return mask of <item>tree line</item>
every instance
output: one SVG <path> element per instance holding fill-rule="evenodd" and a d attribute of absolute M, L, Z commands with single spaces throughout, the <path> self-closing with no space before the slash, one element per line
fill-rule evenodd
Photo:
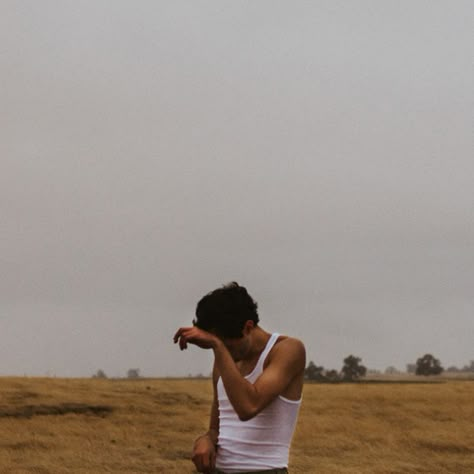
<path fill-rule="evenodd" d="M 131 379 L 137 379 L 142 377 L 140 373 L 140 369 L 136 368 L 132 368 L 134 369 L 128 369 L 127 373 L 126 378 Z M 92 376 L 92 378 L 104 379 L 108 378 L 107 374 L 102 369 L 98 369 Z"/>
<path fill-rule="evenodd" d="M 311 360 L 305 369 L 304 376 L 305 380 L 312 380 L 322 382 L 356 381 L 365 376 L 367 372 L 367 368 L 361 363 L 362 359 L 353 355 L 348 355 L 343 361 L 343 365 L 340 371 L 333 369 L 327 370 L 322 366 L 318 366 Z"/>
<path fill-rule="evenodd" d="M 304 372 L 304 379 L 309 380 L 323 382 L 335 382 L 344 381 L 349 382 L 359 380 L 369 374 L 380 374 L 380 372 L 368 370 L 362 363 L 362 359 L 353 355 L 349 355 L 343 361 L 343 366 L 339 371 L 334 369 L 326 369 L 322 366 L 318 366 L 312 361 L 310 361 Z M 406 369 L 406 373 L 427 376 L 434 375 L 439 375 L 445 371 L 439 360 L 430 354 L 426 354 L 421 357 L 413 364 L 407 364 Z M 474 373 L 474 360 L 471 360 L 469 365 L 465 365 L 461 368 L 451 366 L 446 369 L 447 372 L 469 372 Z M 140 369 L 134 368 L 127 371 L 126 378 L 131 379 L 137 379 L 142 377 Z M 403 372 L 392 366 L 386 367 L 385 374 L 390 375 L 400 374 Z M 92 376 L 94 378 L 104 379 L 109 378 L 102 369 L 98 369 Z M 197 377 L 204 377 L 200 373 Z"/>
<path fill-rule="evenodd" d="M 349 355 L 343 361 L 343 366 L 339 371 L 334 369 L 326 369 L 322 366 L 318 366 L 311 360 L 305 369 L 304 378 L 308 380 L 323 382 L 354 382 L 359 380 L 369 373 L 380 373 L 376 371 L 369 371 L 362 363 L 362 359 L 353 355 Z M 417 359 L 416 363 L 412 364 L 407 364 L 407 372 L 418 375 L 428 376 L 441 374 L 445 371 L 439 359 L 435 358 L 432 354 L 425 354 Z M 461 370 L 453 366 L 446 369 L 450 372 L 474 372 L 474 359 L 469 365 L 465 365 Z M 402 373 L 392 366 L 391 366 L 385 370 L 385 374 L 391 374 Z"/>

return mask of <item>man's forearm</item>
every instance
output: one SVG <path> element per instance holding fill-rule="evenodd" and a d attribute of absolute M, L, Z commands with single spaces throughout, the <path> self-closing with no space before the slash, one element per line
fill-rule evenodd
<path fill-rule="evenodd" d="M 237 414 L 241 420 L 247 420 L 254 416 L 256 408 L 256 392 L 255 387 L 242 376 L 232 357 L 222 341 L 217 340 L 213 346 L 215 358 L 215 364 L 224 385 L 229 400 Z"/>

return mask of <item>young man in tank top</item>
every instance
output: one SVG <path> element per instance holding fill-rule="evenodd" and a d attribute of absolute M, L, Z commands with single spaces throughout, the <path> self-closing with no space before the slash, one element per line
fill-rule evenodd
<path fill-rule="evenodd" d="M 301 341 L 275 333 L 271 334 L 260 327 L 256 303 L 243 287 L 234 282 L 205 295 L 198 303 L 193 327 L 182 327 L 175 333 L 174 342 L 179 344 L 181 350 L 186 349 L 188 343 L 214 352 L 213 382 L 214 398 L 211 410 L 209 430 L 197 438 L 194 444 L 192 460 L 199 472 L 224 474 L 249 473 L 287 473 L 289 450 L 301 400 L 305 362 L 305 349 Z"/>

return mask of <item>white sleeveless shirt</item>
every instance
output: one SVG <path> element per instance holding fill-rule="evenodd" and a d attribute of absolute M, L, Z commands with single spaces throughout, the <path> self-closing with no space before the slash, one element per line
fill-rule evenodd
<path fill-rule="evenodd" d="M 279 396 L 257 415 L 248 421 L 240 421 L 228 398 L 221 378 L 218 379 L 217 387 L 219 414 L 219 431 L 216 467 L 227 473 L 235 473 L 245 471 L 253 471 L 288 467 L 289 449 L 302 399 L 295 401 Z M 265 359 L 279 337 L 278 333 L 272 334 L 253 371 L 245 377 L 249 382 L 254 383 L 263 371 Z"/>

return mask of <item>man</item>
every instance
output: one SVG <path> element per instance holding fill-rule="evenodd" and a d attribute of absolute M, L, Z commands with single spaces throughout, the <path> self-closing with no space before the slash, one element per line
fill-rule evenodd
<path fill-rule="evenodd" d="M 245 473 L 287 473 L 289 449 L 301 401 L 305 363 L 305 349 L 301 341 L 275 333 L 271 334 L 260 327 L 256 303 L 243 287 L 233 282 L 206 295 L 198 303 L 193 327 L 182 327 L 175 333 L 174 342 L 179 344 L 181 350 L 186 349 L 189 343 L 214 352 L 213 382 L 214 395 L 208 432 L 197 438 L 194 444 L 192 460 L 199 472 L 224 474 Z"/>

